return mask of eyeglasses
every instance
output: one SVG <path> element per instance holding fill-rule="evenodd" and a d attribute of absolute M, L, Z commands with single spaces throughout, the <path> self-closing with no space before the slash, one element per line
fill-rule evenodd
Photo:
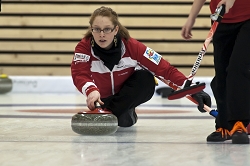
<path fill-rule="evenodd" d="M 106 28 L 102 29 L 98 28 L 92 28 L 92 32 L 97 33 L 101 33 L 102 30 L 103 32 L 103 33 L 107 34 L 113 32 L 116 27 L 112 28 L 114 29 L 110 28 Z"/>

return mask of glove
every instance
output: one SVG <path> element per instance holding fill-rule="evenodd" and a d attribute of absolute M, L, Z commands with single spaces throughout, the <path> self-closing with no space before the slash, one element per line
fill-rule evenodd
<path fill-rule="evenodd" d="M 211 97 L 205 92 L 203 91 L 201 91 L 195 94 L 191 95 L 198 103 L 198 107 L 197 107 L 199 111 L 203 113 L 206 112 L 203 108 L 204 108 L 204 104 L 210 107 L 211 107 L 211 102 L 212 104 L 211 99 Z"/>

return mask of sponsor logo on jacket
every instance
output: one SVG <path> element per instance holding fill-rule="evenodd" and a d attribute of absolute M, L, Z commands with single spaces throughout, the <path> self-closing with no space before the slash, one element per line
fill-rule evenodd
<path fill-rule="evenodd" d="M 148 47 L 147 46 L 146 52 L 145 50 L 144 56 L 157 65 L 158 65 L 160 61 L 162 56 L 156 52 L 152 49 Z"/>
<path fill-rule="evenodd" d="M 75 53 L 74 57 L 74 61 L 75 63 L 84 62 L 88 62 L 90 58 L 90 56 L 85 54 L 79 53 Z"/>

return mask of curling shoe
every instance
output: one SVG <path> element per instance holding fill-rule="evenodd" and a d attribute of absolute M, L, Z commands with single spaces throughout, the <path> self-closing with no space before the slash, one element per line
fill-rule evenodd
<path fill-rule="evenodd" d="M 136 123 L 138 118 L 136 112 L 135 113 L 135 108 L 133 108 L 124 113 L 120 116 L 118 118 L 118 126 L 123 127 L 130 127 Z"/>
<path fill-rule="evenodd" d="M 212 133 L 207 137 L 207 142 L 224 142 L 224 141 L 232 139 L 232 138 L 229 131 L 227 129 L 219 128 L 214 132 Z"/>
<path fill-rule="evenodd" d="M 232 136 L 232 144 L 249 144 L 249 142 L 248 133 L 246 128 L 241 121 L 237 121 L 234 125 L 232 131 L 231 129 L 230 133 Z"/>

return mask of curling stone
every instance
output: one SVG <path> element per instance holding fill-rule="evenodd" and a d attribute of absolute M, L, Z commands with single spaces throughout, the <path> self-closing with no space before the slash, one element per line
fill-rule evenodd
<path fill-rule="evenodd" d="M 13 83 L 12 85 L 12 80 L 5 74 L 1 74 L 0 77 L 0 94 L 4 94 L 10 92 L 12 89 Z"/>
<path fill-rule="evenodd" d="M 116 132 L 118 127 L 118 122 L 117 117 L 110 112 L 108 111 L 103 110 L 99 104 L 100 103 L 96 103 L 96 107 L 95 110 L 91 111 L 83 112 L 79 112 L 72 117 L 71 124 L 72 130 L 77 133 L 83 135 L 108 135 Z"/>
<path fill-rule="evenodd" d="M 173 89 L 168 87 L 163 87 L 156 89 L 156 92 L 159 96 L 160 94 L 162 98 L 167 98 L 169 94 L 170 95 L 173 91 Z"/>

